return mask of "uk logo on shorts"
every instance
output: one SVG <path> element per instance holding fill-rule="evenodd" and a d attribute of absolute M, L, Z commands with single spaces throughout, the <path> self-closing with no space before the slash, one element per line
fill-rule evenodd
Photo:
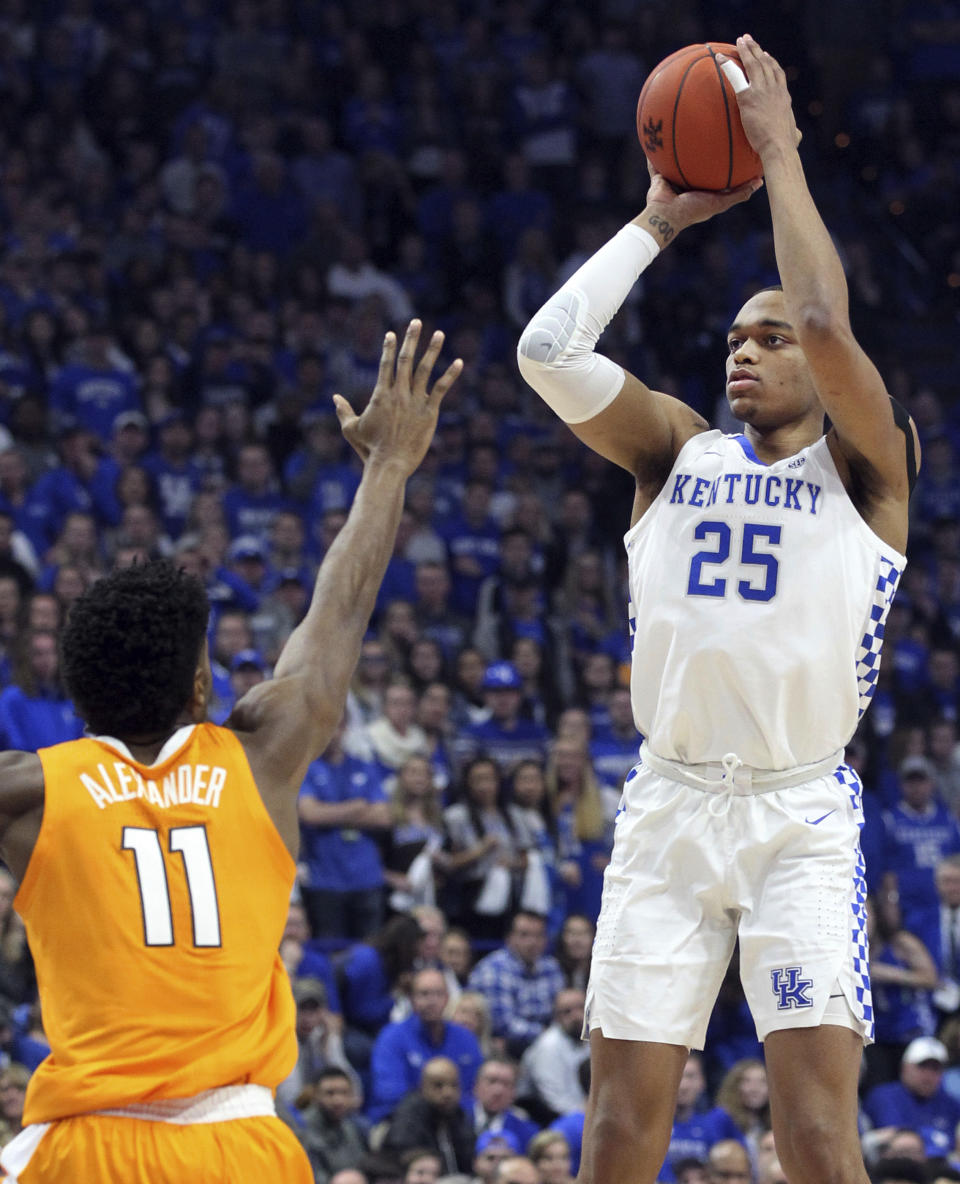
<path fill-rule="evenodd" d="M 813 1002 L 806 993 L 813 988 L 813 979 L 801 979 L 802 967 L 798 966 L 785 967 L 771 970 L 772 989 L 778 1000 L 777 1004 L 778 1010 L 799 1009 L 813 1006 Z"/>

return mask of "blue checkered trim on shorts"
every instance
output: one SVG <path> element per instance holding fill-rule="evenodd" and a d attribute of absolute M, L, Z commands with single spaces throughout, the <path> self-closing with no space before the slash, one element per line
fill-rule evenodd
<path fill-rule="evenodd" d="M 866 913 L 866 900 L 865 861 L 858 841 L 856 853 L 857 859 L 854 875 L 854 898 L 851 904 L 851 940 L 853 951 L 853 967 L 856 981 L 855 985 L 856 999 L 861 1011 L 861 1017 L 867 1025 L 869 1039 L 874 1039 L 874 1017 L 870 984 Z M 847 765 L 839 765 L 833 776 L 847 789 L 860 829 L 864 824 L 862 805 L 862 787 L 858 774 Z"/>
<path fill-rule="evenodd" d="M 900 570 L 886 557 L 881 556 L 879 573 L 869 616 L 869 621 L 858 648 L 856 658 L 856 671 L 859 695 L 859 716 L 867 709 L 875 691 L 879 670 L 886 618 L 895 593 L 900 576 Z"/>

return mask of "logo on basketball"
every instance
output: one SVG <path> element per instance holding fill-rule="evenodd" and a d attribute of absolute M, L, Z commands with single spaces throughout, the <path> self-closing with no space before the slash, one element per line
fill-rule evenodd
<path fill-rule="evenodd" d="M 655 121 L 651 118 L 648 118 L 643 125 L 644 145 L 647 151 L 652 152 L 663 148 L 662 132 L 663 128 L 663 119 Z"/>
<path fill-rule="evenodd" d="M 812 979 L 800 979 L 802 969 L 799 965 L 771 970 L 771 978 L 773 993 L 778 996 L 777 1010 L 799 1009 L 813 1006 L 813 1002 L 806 993 L 814 986 Z"/>

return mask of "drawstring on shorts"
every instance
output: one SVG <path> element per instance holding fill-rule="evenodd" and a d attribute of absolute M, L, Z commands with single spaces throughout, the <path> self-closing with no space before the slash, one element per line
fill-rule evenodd
<path fill-rule="evenodd" d="M 736 787 L 736 771 L 743 766 L 743 761 L 733 752 L 724 755 L 720 762 L 722 767 L 721 786 L 711 799 L 708 805 L 708 812 L 714 817 L 722 817 L 729 811 L 733 794 Z"/>

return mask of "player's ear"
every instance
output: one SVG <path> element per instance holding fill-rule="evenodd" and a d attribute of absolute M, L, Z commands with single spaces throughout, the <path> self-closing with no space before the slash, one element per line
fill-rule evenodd
<path fill-rule="evenodd" d="M 191 699 L 188 708 L 191 719 L 198 723 L 205 720 L 208 701 L 212 687 L 212 676 L 207 662 L 201 662 L 196 669 L 194 675 Z"/>

